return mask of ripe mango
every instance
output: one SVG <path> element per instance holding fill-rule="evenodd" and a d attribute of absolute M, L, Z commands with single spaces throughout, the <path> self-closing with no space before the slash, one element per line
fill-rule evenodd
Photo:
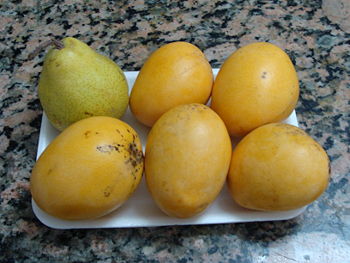
<path fill-rule="evenodd" d="M 201 213 L 217 197 L 225 182 L 229 167 L 232 149 L 230 138 L 223 122 L 216 113 L 206 106 L 201 104 L 189 104 L 177 106 L 161 116 L 152 128 L 149 134 L 145 155 L 145 172 L 148 189 L 159 208 L 168 215 L 181 218 L 187 218 Z"/>
<path fill-rule="evenodd" d="M 79 219 L 88 219 L 100 217 L 118 208 L 127 200 L 137 187 L 141 179 L 143 171 L 143 157 L 141 144 L 137 133 L 127 124 L 115 118 L 99 116 L 87 118 L 79 121 L 68 127 L 52 141 L 39 158 L 33 169 L 30 182 L 32 197 L 40 208 L 49 214 L 64 219 L 74 220 Z"/>
<path fill-rule="evenodd" d="M 205 56 L 199 48 L 187 42 L 174 42 L 165 45 L 156 50 L 147 60 L 142 67 L 138 75 L 130 95 L 130 107 L 132 112 L 139 121 L 144 124 L 151 127 L 160 116 L 171 108 L 181 104 L 196 103 L 201 103 L 205 104 L 208 100 L 211 93 L 213 82 L 213 75 L 211 67 Z"/>

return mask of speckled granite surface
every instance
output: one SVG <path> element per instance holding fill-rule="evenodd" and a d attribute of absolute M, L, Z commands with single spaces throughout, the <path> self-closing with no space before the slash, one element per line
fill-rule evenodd
<path fill-rule="evenodd" d="M 0 1 L 0 70 L 1 123 L 0 128 L 1 205 L 0 222 L 0 262 L 267 262 L 350 262 L 350 127 L 350 2 L 346 0 L 300 1 L 293 0 L 283 1 L 224 1 L 195 0 L 187 1 L 83 1 L 44 1 Z M 36 92 L 39 73 L 42 66 L 44 52 L 31 61 L 27 56 L 42 42 L 54 36 L 60 39 L 64 36 L 75 36 L 115 60 L 124 70 L 138 70 L 150 52 L 167 42 L 178 40 L 185 40 L 197 45 L 204 51 L 213 67 L 219 67 L 228 55 L 238 47 L 254 41 L 269 41 L 285 49 L 295 64 L 300 78 L 301 94 L 297 109 L 297 114 L 302 128 L 324 146 L 330 156 L 332 171 L 330 186 L 322 197 L 311 205 L 301 216 L 287 221 L 203 226 L 193 226 L 127 229 L 81 230 L 60 231 L 47 228 L 36 219 L 31 208 L 29 186 L 29 177 L 35 158 L 42 111 Z"/>

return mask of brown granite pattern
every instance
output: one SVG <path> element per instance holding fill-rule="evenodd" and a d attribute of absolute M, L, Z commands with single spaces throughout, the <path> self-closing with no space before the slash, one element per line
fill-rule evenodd
<path fill-rule="evenodd" d="M 0 178 L 1 182 L 0 207 L 0 262 L 268 262 L 350 262 L 350 115 L 350 9 L 348 0 L 303 1 L 299 0 L 264 1 L 260 0 L 238 1 L 203 0 L 171 1 L 138 0 L 126 1 L 53 1 L 14 0 L 0 2 L 0 110 Z M 125 70 L 138 70 L 150 53 L 164 43 L 179 40 L 189 41 L 204 50 L 213 67 L 219 67 L 228 55 L 238 47 L 254 41 L 268 41 L 279 45 L 291 56 L 300 77 L 301 91 L 297 112 L 301 126 L 326 149 L 331 159 L 332 173 L 331 183 L 325 194 L 315 202 L 299 217 L 286 221 L 239 224 L 128 229 L 82 230 L 61 231 L 49 229 L 38 221 L 33 214 L 30 203 L 29 180 L 31 169 L 34 163 L 42 112 L 36 91 L 39 74 L 41 70 L 44 52 L 30 61 L 27 56 L 41 43 L 53 37 L 60 38 L 73 35 L 116 61 Z"/>

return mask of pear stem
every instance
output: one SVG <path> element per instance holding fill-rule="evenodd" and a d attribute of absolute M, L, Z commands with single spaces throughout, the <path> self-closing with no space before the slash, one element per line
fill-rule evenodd
<path fill-rule="evenodd" d="M 28 59 L 31 60 L 38 55 L 41 51 L 49 46 L 53 46 L 52 45 L 57 49 L 59 50 L 64 48 L 64 46 L 63 42 L 60 41 L 55 39 L 50 39 L 40 44 L 33 52 L 29 54 Z"/>

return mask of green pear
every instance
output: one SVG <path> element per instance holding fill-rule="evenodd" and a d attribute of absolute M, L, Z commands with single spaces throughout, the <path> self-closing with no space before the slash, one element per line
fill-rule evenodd
<path fill-rule="evenodd" d="M 57 47 L 50 50 L 45 57 L 43 68 L 40 76 L 38 92 L 40 101 L 45 112 L 49 120 L 54 127 L 61 131 L 76 121 L 93 116 L 107 116 L 119 118 L 124 114 L 128 104 L 128 85 L 124 73 L 113 61 L 106 57 L 97 53 L 86 44 L 72 37 L 66 37 L 61 45 Z"/>

